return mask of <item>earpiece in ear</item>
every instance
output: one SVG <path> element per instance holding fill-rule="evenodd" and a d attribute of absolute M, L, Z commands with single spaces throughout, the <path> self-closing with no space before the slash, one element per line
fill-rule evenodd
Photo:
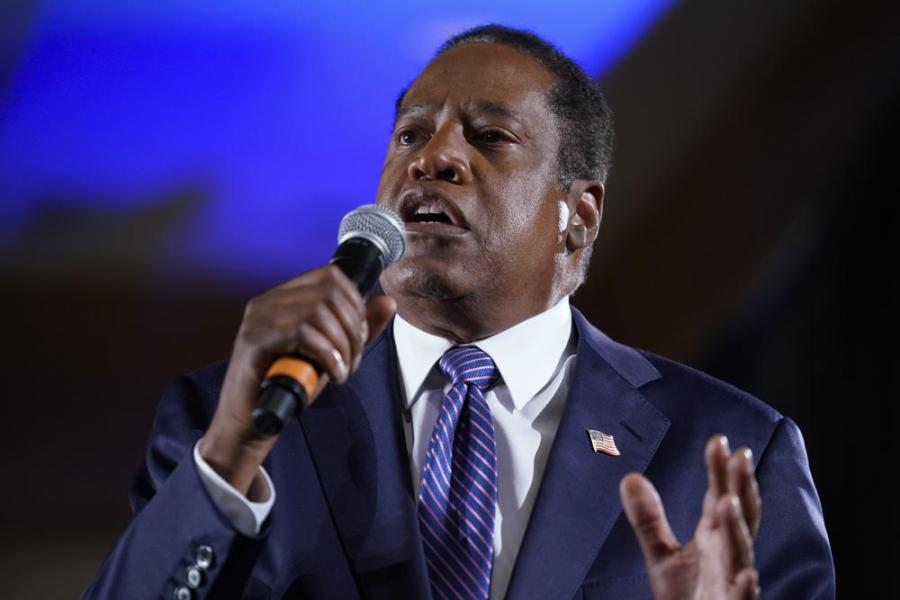
<path fill-rule="evenodd" d="M 570 214 L 567 204 L 563 201 L 559 201 L 559 216 L 558 227 L 560 232 L 565 231 L 567 227 Z"/>

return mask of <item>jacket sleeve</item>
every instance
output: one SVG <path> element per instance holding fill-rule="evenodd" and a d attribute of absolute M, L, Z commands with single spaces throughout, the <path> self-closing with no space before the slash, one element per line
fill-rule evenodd
<path fill-rule="evenodd" d="M 218 385 L 203 386 L 200 378 L 181 377 L 168 386 L 161 400 L 151 434 L 145 462 L 132 487 L 130 498 L 134 517 L 104 562 L 101 571 L 85 593 L 84 598 L 176 598 L 239 597 L 269 529 L 268 522 L 256 537 L 242 536 L 219 511 L 200 479 L 191 450 L 205 429 L 216 401 Z"/>
<path fill-rule="evenodd" d="M 756 563 L 760 576 L 761 598 L 794 598 L 815 599 L 835 597 L 835 575 L 832 555 L 825 527 L 821 505 L 813 482 L 801 433 L 794 421 L 785 417 L 779 421 L 768 444 L 759 459 L 756 472 L 762 503 L 760 527 L 755 546 Z"/>

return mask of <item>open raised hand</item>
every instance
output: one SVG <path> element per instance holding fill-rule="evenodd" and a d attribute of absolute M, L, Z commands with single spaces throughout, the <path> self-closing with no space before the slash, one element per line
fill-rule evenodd
<path fill-rule="evenodd" d="M 656 599 L 722 599 L 735 600 L 753 599 L 759 597 L 758 574 L 754 567 L 753 542 L 758 530 L 760 514 L 760 499 L 753 469 L 751 451 L 744 447 L 731 454 L 726 436 L 715 435 L 706 444 L 705 455 L 709 486 L 705 495 L 701 517 L 692 540 L 683 545 L 676 540 L 667 521 L 660 497 L 649 480 L 637 473 L 626 475 L 620 485 L 620 493 L 627 518 L 634 530 L 644 555 L 651 588 Z"/>

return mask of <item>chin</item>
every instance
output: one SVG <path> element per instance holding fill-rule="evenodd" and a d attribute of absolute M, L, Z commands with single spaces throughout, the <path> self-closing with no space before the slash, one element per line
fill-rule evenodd
<path fill-rule="evenodd" d="M 468 294 L 468 288 L 463 283 L 456 281 L 450 274 L 436 270 L 397 264 L 392 268 L 390 273 L 383 274 L 381 282 L 384 291 L 396 299 L 405 298 L 414 299 L 447 300 L 456 300 Z"/>

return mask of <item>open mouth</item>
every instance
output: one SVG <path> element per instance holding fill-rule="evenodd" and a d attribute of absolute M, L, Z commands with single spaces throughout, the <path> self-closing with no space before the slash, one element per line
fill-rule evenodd
<path fill-rule="evenodd" d="M 439 209 L 434 207 L 422 205 L 416 208 L 415 212 L 409 216 L 408 222 L 413 223 L 441 223 L 454 224 L 450 217 Z"/>
<path fill-rule="evenodd" d="M 400 215 L 407 227 L 407 231 L 428 234 L 439 234 L 456 235 L 467 232 L 469 228 L 457 207 L 448 199 L 444 198 L 441 194 L 417 188 L 406 192 L 402 197 L 400 205 Z"/>

